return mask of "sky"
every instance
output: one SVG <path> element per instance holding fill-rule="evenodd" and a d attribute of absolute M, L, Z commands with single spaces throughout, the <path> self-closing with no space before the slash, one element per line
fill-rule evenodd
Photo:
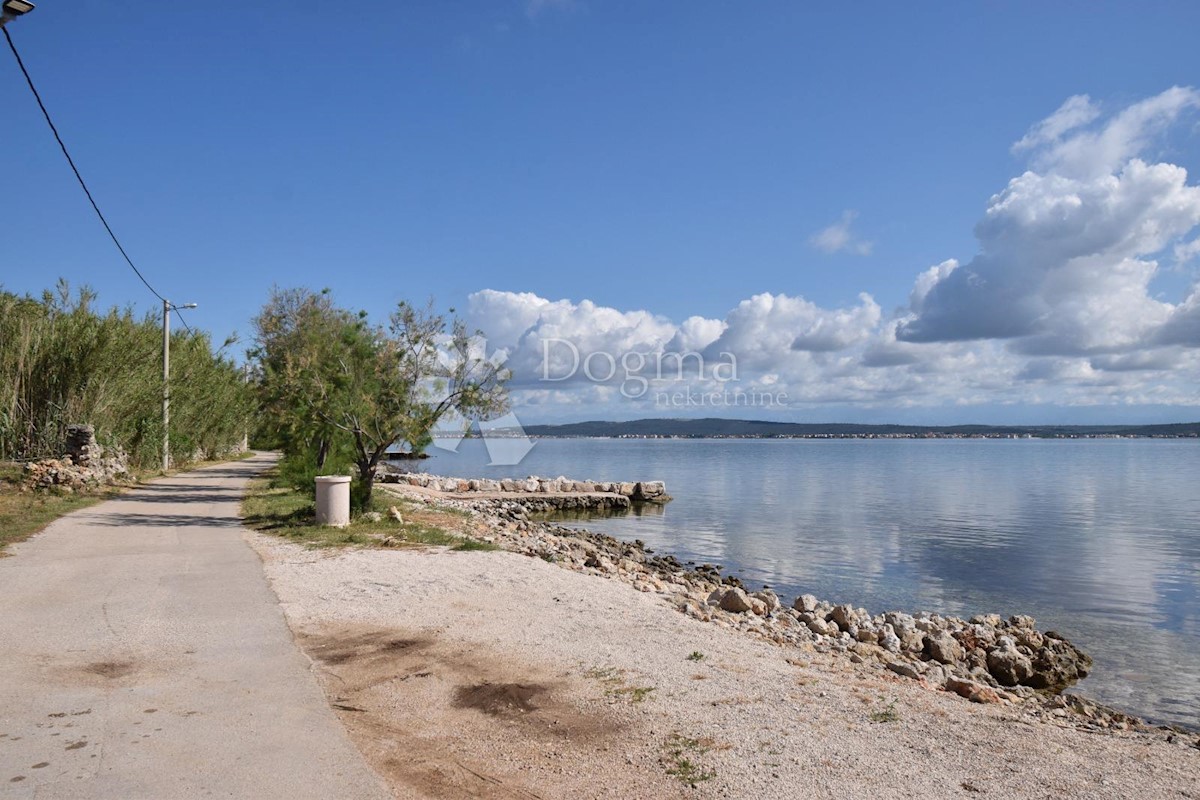
<path fill-rule="evenodd" d="M 531 0 L 324 3 L 260 0 L 223 8 L 192 4 L 45 0 L 8 28 L 80 169 L 133 261 L 172 302 L 200 305 L 184 318 L 219 342 L 237 332 L 236 357 L 252 342 L 252 319 L 274 286 L 330 287 L 338 301 L 382 321 L 402 298 L 457 310 L 511 367 L 514 409 L 526 423 L 656 416 L 731 416 L 787 420 L 929 423 L 1148 422 L 1200 420 L 1200 187 L 1200 61 L 1193 46 L 1200 6 L 1183 2 L 932 3 L 634 2 Z M 60 278 L 98 290 L 101 302 L 156 313 L 157 302 L 123 263 L 80 191 L 8 52 L 0 52 L 0 119 L 4 127 L 0 287 L 37 294 Z"/>

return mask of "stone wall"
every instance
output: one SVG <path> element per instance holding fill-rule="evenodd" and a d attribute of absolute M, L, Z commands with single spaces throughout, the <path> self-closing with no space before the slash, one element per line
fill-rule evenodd
<path fill-rule="evenodd" d="M 68 426 L 63 448 L 64 454 L 61 458 L 42 460 L 25 464 L 25 486 L 35 490 L 54 490 L 67 493 L 91 489 L 110 484 L 129 474 L 126 454 L 116 447 L 106 455 L 105 450 L 96 441 L 94 428 L 90 425 L 76 424 Z"/>

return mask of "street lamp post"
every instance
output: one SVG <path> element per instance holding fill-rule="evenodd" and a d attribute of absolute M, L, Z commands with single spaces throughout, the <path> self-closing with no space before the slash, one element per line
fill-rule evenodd
<path fill-rule="evenodd" d="M 35 6 L 32 2 L 27 2 L 27 0 L 4 0 L 0 5 L 0 27 L 2 27 L 10 21 L 33 10 Z"/>
<path fill-rule="evenodd" d="M 169 435 L 169 409 L 170 403 L 169 378 L 170 312 L 172 308 L 181 309 L 193 309 L 198 306 L 194 302 L 175 307 L 167 299 L 163 299 L 163 386 L 162 409 L 163 436 L 162 459 L 162 470 L 165 474 L 169 470 L 170 462 Z"/>

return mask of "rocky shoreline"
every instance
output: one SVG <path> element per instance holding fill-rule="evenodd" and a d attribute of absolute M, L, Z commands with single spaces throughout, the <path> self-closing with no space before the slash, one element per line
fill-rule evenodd
<path fill-rule="evenodd" d="M 418 481 L 395 480 L 386 488 L 412 501 L 458 509 L 472 515 L 485 531 L 481 538 L 509 550 L 539 558 L 574 571 L 622 580 L 640 591 L 655 594 L 689 617 L 750 634 L 782 646 L 839 655 L 861 668 L 885 671 L 917 682 L 925 688 L 953 693 L 977 703 L 1010 705 L 1034 718 L 1056 718 L 1089 730 L 1151 728 L 1146 722 L 1076 695 L 1061 693 L 1089 673 L 1093 660 L 1056 631 L 1039 631 L 1033 618 L 1019 614 L 1004 620 L 997 614 L 981 614 L 965 619 L 926 612 L 889 611 L 878 615 L 850 605 L 836 605 L 806 594 L 787 604 L 771 590 L 750 591 L 736 576 L 724 575 L 717 564 L 687 565 L 670 555 L 657 555 L 640 541 L 628 542 L 587 530 L 564 526 L 538 513 L 564 507 L 533 503 L 526 497 L 477 496 L 474 489 L 457 487 L 475 482 L 430 477 L 423 488 L 434 487 L 434 493 L 418 489 Z"/>

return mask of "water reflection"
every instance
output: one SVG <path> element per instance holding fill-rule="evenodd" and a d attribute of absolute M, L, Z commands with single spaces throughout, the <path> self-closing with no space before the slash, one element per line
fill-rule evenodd
<path fill-rule="evenodd" d="M 481 444 L 471 442 L 456 456 L 439 455 L 426 464 L 430 471 L 462 475 L 521 476 L 533 473 L 599 480 L 664 480 L 675 500 L 652 515 L 629 514 L 590 521 L 589 527 L 694 561 L 724 564 L 750 583 L 765 583 L 791 595 L 802 591 L 879 610 L 890 608 L 925 609 L 962 615 L 983 611 L 1033 614 L 1043 627 L 1058 629 L 1092 653 L 1098 666 L 1081 690 L 1104 702 L 1160 720 L 1200 725 L 1200 496 L 1193 490 L 1200 477 L 1200 444 L 1188 441 L 926 441 L 542 440 L 518 470 L 490 468 Z"/>

